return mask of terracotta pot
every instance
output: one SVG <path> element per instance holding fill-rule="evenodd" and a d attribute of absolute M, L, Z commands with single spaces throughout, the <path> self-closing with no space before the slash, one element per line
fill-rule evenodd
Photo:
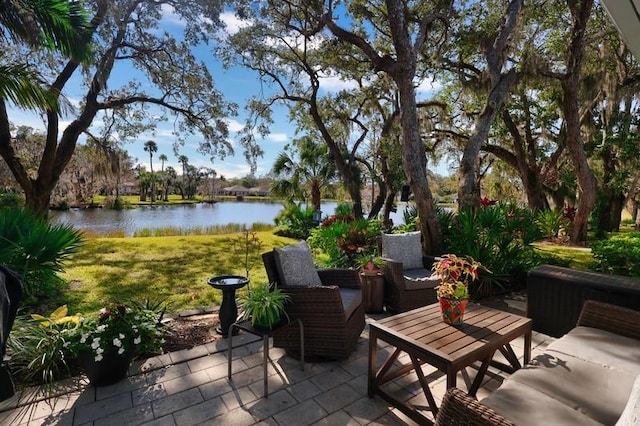
<path fill-rule="evenodd" d="M 461 325 L 463 322 L 464 313 L 468 304 L 469 300 L 467 299 L 458 299 L 442 298 L 443 297 L 439 298 L 440 307 L 441 307 L 443 321 L 448 324 L 455 325 Z"/>

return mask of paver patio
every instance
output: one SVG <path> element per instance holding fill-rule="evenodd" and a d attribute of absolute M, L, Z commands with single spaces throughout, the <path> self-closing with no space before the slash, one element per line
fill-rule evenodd
<path fill-rule="evenodd" d="M 192 349 L 167 354 L 133 365 L 128 378 L 111 386 L 95 388 L 78 378 L 65 382 L 66 392 L 47 400 L 38 400 L 34 391 L 25 391 L 0 404 L 0 424 L 5 425 L 176 425 L 218 424 L 231 425 L 365 425 L 372 424 L 399 425 L 415 423 L 379 397 L 369 398 L 367 392 L 368 325 L 361 336 L 357 349 L 348 359 L 332 362 L 308 362 L 302 372 L 299 361 L 287 356 L 278 348 L 271 348 L 269 370 L 269 398 L 263 398 L 262 344 L 258 337 L 244 333 L 234 338 L 232 381 L 227 380 L 227 340 L 222 340 Z M 412 373 L 388 385 L 393 392 L 415 405 L 427 405 L 416 375 Z M 434 396 L 439 403 L 445 391 L 446 381 L 444 374 L 425 364 L 422 368 L 430 383 Z M 477 395 L 480 399 L 500 385 L 506 374 L 490 368 Z M 533 332 L 533 357 L 543 350 L 553 338 Z M 522 357 L 523 338 L 518 338 L 512 345 L 516 353 Z M 459 386 L 464 387 L 464 379 L 460 375 Z"/>

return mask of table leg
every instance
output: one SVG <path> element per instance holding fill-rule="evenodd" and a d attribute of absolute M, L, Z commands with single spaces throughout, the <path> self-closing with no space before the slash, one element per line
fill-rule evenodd
<path fill-rule="evenodd" d="M 531 353 L 532 337 L 532 333 L 533 332 L 529 331 L 524 335 L 524 357 L 523 364 L 526 365 L 530 363 L 531 359 Z"/>
<path fill-rule="evenodd" d="M 377 387 L 376 380 L 376 373 L 375 369 L 377 364 L 377 336 L 374 331 L 370 330 L 369 343 L 368 366 L 368 396 L 373 397 L 375 393 Z"/>
<path fill-rule="evenodd" d="M 264 397 L 267 398 L 268 396 L 268 376 L 269 344 L 269 338 L 268 334 L 264 334 L 263 339 L 263 372 L 264 376 L 263 380 L 264 386 Z"/>

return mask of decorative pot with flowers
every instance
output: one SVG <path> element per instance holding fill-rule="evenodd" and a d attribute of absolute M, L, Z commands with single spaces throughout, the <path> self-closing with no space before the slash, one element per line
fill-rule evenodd
<path fill-rule="evenodd" d="M 365 255 L 358 258 L 359 262 L 360 271 L 363 275 L 368 276 L 377 276 L 382 274 L 381 269 L 384 263 L 383 259 L 381 257 L 373 255 Z"/>
<path fill-rule="evenodd" d="M 442 312 L 444 322 L 454 325 L 462 325 L 464 313 L 469 301 L 469 283 L 477 279 L 482 265 L 471 257 L 459 257 L 454 254 L 446 254 L 434 263 L 432 268 L 434 273 L 442 281 L 436 290 Z"/>
<path fill-rule="evenodd" d="M 122 304 L 112 304 L 100 309 L 98 315 L 80 319 L 78 326 L 70 330 L 66 347 L 72 354 L 76 355 L 78 363 L 94 386 L 102 386 L 115 383 L 125 377 L 129 366 L 134 357 L 139 354 L 158 352 L 163 342 L 164 327 L 161 322 L 162 314 L 141 306 L 133 306 Z"/>

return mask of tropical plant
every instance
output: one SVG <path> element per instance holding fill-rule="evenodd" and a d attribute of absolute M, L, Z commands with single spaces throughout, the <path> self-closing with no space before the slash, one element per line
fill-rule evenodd
<path fill-rule="evenodd" d="M 384 264 L 384 260 L 379 256 L 373 254 L 367 253 L 369 254 L 362 255 L 357 258 L 357 264 L 360 270 L 366 273 L 373 273 L 377 272 L 382 268 Z"/>
<path fill-rule="evenodd" d="M 563 212 L 554 210 L 544 210 L 538 212 L 535 216 L 535 222 L 543 235 L 547 238 L 557 238 L 562 230 L 567 230 L 570 223 L 569 219 L 564 216 Z"/>
<path fill-rule="evenodd" d="M 432 267 L 434 273 L 441 281 L 440 285 L 436 287 L 437 297 L 456 299 L 469 299 L 469 291 L 468 287 L 470 283 L 478 279 L 480 270 L 482 269 L 482 265 L 470 257 L 459 257 L 454 254 L 445 254 L 435 262 Z"/>
<path fill-rule="evenodd" d="M 466 208 L 461 210 L 452 218 L 447 227 L 443 227 L 444 242 L 446 251 L 464 256 L 469 256 L 476 260 L 493 272 L 491 276 L 479 280 L 470 286 L 470 291 L 473 298 L 478 298 L 492 294 L 497 290 L 493 287 L 503 287 L 510 281 L 512 276 L 524 273 L 541 262 L 535 251 L 532 243 L 539 240 L 543 237 L 536 225 L 532 211 L 512 203 L 497 203 L 496 205 L 484 207 L 477 209 Z M 445 217 L 440 216 L 441 221 Z"/>
<path fill-rule="evenodd" d="M 82 241 L 81 234 L 69 225 L 63 224 L 53 225 L 48 223 L 44 218 L 37 216 L 28 209 L 6 209 L 0 209 L 0 263 L 6 265 L 21 275 L 23 280 L 26 304 L 33 304 L 44 298 L 49 298 L 55 295 L 63 286 L 63 282 L 56 274 L 63 271 L 63 263 L 70 255 L 78 250 Z"/>
<path fill-rule="evenodd" d="M 313 219 L 314 209 L 311 207 L 302 207 L 301 205 L 290 202 L 286 202 L 282 211 L 278 213 L 275 219 L 275 222 L 278 228 L 273 232 L 277 235 L 299 239 L 307 239 L 311 232 L 311 230 L 317 226 Z"/>
<path fill-rule="evenodd" d="M 285 306 L 290 300 L 290 296 L 277 287 L 266 284 L 262 284 L 250 289 L 248 293 L 241 298 L 240 306 L 243 310 L 243 319 L 250 320 L 252 325 L 257 328 L 269 329 L 278 324 L 283 315 L 288 318 L 285 310 Z"/>

